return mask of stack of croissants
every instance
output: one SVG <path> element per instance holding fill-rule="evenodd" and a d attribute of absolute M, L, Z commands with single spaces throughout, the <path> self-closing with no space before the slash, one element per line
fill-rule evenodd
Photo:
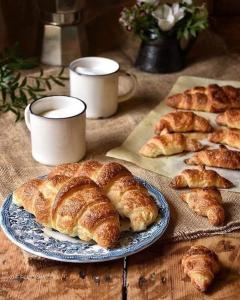
<path fill-rule="evenodd" d="M 147 227 L 155 221 L 158 215 L 158 209 L 152 197 L 146 188 L 137 181 L 128 169 L 116 162 L 102 163 L 93 160 L 89 160 L 80 164 L 76 163 L 65 164 L 57 166 L 48 174 L 47 178 L 30 180 L 15 190 L 13 194 L 13 201 L 16 205 L 21 206 L 27 211 L 33 214 L 38 222 L 47 227 L 55 229 L 60 232 L 72 236 L 78 236 L 81 240 L 86 241 L 94 240 L 99 245 L 106 248 L 111 248 L 117 245 L 120 234 L 120 217 L 129 219 L 132 231 L 136 232 L 146 230 Z"/>
<path fill-rule="evenodd" d="M 217 172 L 206 167 L 222 168 L 236 170 L 240 170 L 240 151 L 228 149 L 225 145 L 238 149 L 240 149 L 240 88 L 236 88 L 231 86 L 220 86 L 216 84 L 212 84 L 207 87 L 195 87 L 178 94 L 172 95 L 166 99 L 166 104 L 176 110 L 161 117 L 155 126 L 155 136 L 148 141 L 140 150 L 139 153 L 144 156 L 153 158 L 159 156 L 165 156 L 177 154 L 187 151 L 196 153 L 184 162 L 189 165 L 197 165 L 198 169 L 185 169 L 170 182 L 170 186 L 175 189 L 189 188 L 191 189 L 181 193 L 179 198 L 184 201 L 199 215 L 207 217 L 210 223 L 215 226 L 224 225 L 225 215 L 221 194 L 218 189 L 227 189 L 233 187 L 233 183 L 229 180 L 223 177 Z M 187 134 L 194 133 L 207 134 L 209 142 L 221 144 L 219 148 L 209 149 L 196 139 L 190 138 Z M 216 124 L 226 126 L 222 127 L 214 128 L 207 119 L 189 110 L 219 113 L 216 117 Z"/>

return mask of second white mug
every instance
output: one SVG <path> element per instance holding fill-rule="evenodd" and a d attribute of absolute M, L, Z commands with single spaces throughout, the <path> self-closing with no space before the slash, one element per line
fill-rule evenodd
<path fill-rule="evenodd" d="M 107 58 L 99 57 L 83 57 L 72 62 L 69 67 L 70 69 L 70 95 L 82 99 L 87 105 L 87 109 L 86 114 L 87 118 L 103 118 L 108 117 L 116 113 L 118 107 L 118 103 L 126 100 L 132 97 L 136 89 L 136 77 L 133 75 L 120 70 L 119 64 L 115 61 Z M 131 88 L 125 95 L 119 96 L 118 78 L 120 75 L 127 76 L 131 82 Z"/>

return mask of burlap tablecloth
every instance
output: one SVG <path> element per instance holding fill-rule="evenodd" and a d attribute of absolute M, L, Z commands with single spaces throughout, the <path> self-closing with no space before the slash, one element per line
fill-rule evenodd
<path fill-rule="evenodd" d="M 109 53 L 105 56 L 111 57 L 119 61 L 122 67 L 136 74 L 138 81 L 138 89 L 134 98 L 127 102 L 120 104 L 118 112 L 115 116 L 107 119 L 87 121 L 87 143 L 88 151 L 85 159 L 94 158 L 104 160 L 113 160 L 105 157 L 105 153 L 109 150 L 122 144 L 122 143 L 134 128 L 150 110 L 162 100 L 167 94 L 176 80 L 181 75 L 192 75 L 220 79 L 239 80 L 240 61 L 240 57 L 234 54 L 228 55 L 223 45 L 220 52 L 219 43 L 223 42 L 217 38 L 214 44 L 214 38 L 210 37 L 208 46 L 212 45 L 212 51 L 216 48 L 217 55 L 213 56 L 209 56 L 210 50 L 204 57 L 204 51 L 196 44 L 196 49 L 203 52 L 200 60 L 196 61 L 196 50 L 190 58 L 190 65 L 180 73 L 162 75 L 158 74 L 149 74 L 135 70 L 132 65 L 130 50 L 127 49 L 125 53 L 119 52 L 115 52 Z M 170 206 L 171 212 L 171 220 L 167 232 L 162 239 L 182 240 L 232 231 L 240 228 L 240 216 L 237 201 L 240 200 L 238 194 L 223 192 L 223 196 L 227 213 L 226 226 L 218 229 L 209 225 L 206 219 L 195 215 L 188 207 L 179 201 L 177 193 L 168 187 L 169 179 L 163 177 L 149 171 L 144 170 L 129 163 L 120 161 L 125 165 L 136 175 L 148 181 L 157 187 L 165 196 Z M 30 178 L 44 174 L 48 172 L 50 168 L 39 164 L 32 159 L 31 155 L 30 136 L 24 122 L 15 123 L 14 118 L 10 113 L 0 115 L 0 193 L 1 201 L 18 186 Z M 52 94 L 68 94 L 68 85 L 64 88 L 54 88 Z M 206 42 L 200 45 L 204 46 Z"/>

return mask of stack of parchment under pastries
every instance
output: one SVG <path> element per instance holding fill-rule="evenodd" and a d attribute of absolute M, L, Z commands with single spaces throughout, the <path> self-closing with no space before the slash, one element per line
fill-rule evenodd
<path fill-rule="evenodd" d="M 219 175 L 216 171 L 208 169 L 205 166 L 237 170 L 240 169 L 240 151 L 232 150 L 221 144 L 218 149 L 210 149 L 203 145 L 198 140 L 190 138 L 185 134 L 190 132 L 207 133 L 209 141 L 213 143 L 225 144 L 235 148 L 240 149 L 240 89 L 230 86 L 220 86 L 213 84 L 206 87 L 196 87 L 187 90 L 181 93 L 170 96 L 166 100 L 167 105 L 176 109 L 188 110 L 184 111 L 177 110 L 164 115 L 155 126 L 155 131 L 156 135 L 152 138 L 140 149 L 139 153 L 144 156 L 149 157 L 155 157 L 163 155 L 174 155 L 185 151 L 192 152 L 197 152 L 190 158 L 185 160 L 185 163 L 191 165 L 199 165 L 198 169 L 186 169 L 177 176 L 172 179 L 170 186 L 175 189 L 188 188 L 192 189 L 180 194 L 180 198 L 184 201 L 199 215 L 206 216 L 212 225 L 223 225 L 225 217 L 221 194 L 218 189 L 220 188 L 227 189 L 233 186 L 232 182 L 225 178 Z M 216 124 L 226 126 L 224 127 L 213 128 L 209 121 L 189 110 L 210 112 L 215 113 L 219 113 L 216 117 Z"/>

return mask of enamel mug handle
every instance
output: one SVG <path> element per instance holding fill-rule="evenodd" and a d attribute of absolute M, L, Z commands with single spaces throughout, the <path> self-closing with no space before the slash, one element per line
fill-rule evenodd
<path fill-rule="evenodd" d="M 137 79 L 135 75 L 127 72 L 123 70 L 121 70 L 120 69 L 119 74 L 128 78 L 131 82 L 131 87 L 129 91 L 123 95 L 119 96 L 118 97 L 118 102 L 123 102 L 131 98 L 135 93 L 137 86 Z"/>
<path fill-rule="evenodd" d="M 27 127 L 31 132 L 30 119 L 30 109 L 29 111 L 30 104 L 28 104 L 25 109 L 24 114 L 25 122 Z"/>

